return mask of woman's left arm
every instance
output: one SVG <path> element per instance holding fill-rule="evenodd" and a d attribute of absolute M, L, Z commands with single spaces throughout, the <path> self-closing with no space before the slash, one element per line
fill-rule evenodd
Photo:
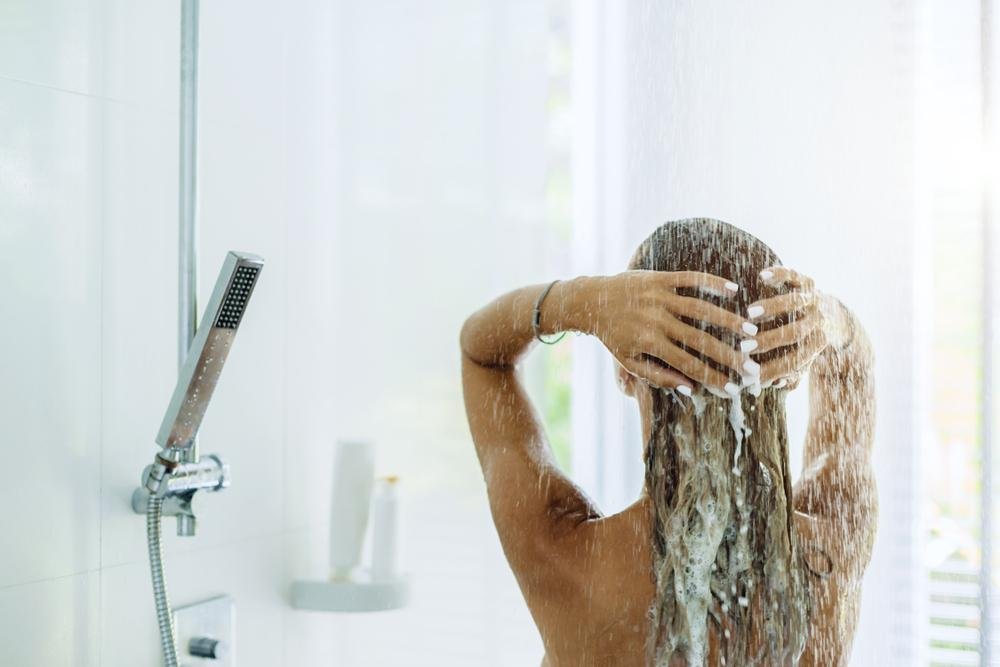
<path fill-rule="evenodd" d="M 576 526 L 600 515 L 584 493 L 562 474 L 552 456 L 541 421 L 529 399 L 518 373 L 518 363 L 532 347 L 535 337 L 532 322 L 535 303 L 546 285 L 535 285 L 510 292 L 487 305 L 468 318 L 461 332 L 463 390 L 467 416 L 486 483 L 492 515 L 507 557 L 516 574 L 536 571 L 540 584 L 549 580 L 545 573 L 537 571 L 536 564 L 556 561 L 553 551 L 561 547 L 560 539 L 572 534 Z M 544 335 L 581 328 L 574 318 L 583 287 L 577 281 L 557 282 L 546 297 L 539 328 Z"/>
<path fill-rule="evenodd" d="M 561 566 L 561 555 L 576 553 L 588 539 L 579 528 L 601 515 L 585 494 L 561 473 L 550 452 L 543 426 L 520 380 L 517 367 L 536 339 L 532 322 L 536 304 L 546 285 L 533 285 L 503 295 L 469 317 L 461 332 L 463 387 L 467 416 L 486 483 L 493 518 L 510 564 L 518 576 L 537 577 L 540 586 L 561 580 L 550 571 Z M 696 382 L 720 387 L 740 373 L 743 356 L 700 329 L 685 323 L 683 319 L 707 322 L 742 334 L 743 317 L 689 294 L 693 290 L 733 296 L 735 285 L 722 278 L 694 272 L 631 271 L 611 276 L 582 277 L 555 283 L 541 304 L 539 333 L 546 336 L 565 331 L 577 331 L 597 336 L 627 371 L 654 387 L 692 386 Z M 687 350 L 697 349 L 731 371 L 728 377 Z"/>

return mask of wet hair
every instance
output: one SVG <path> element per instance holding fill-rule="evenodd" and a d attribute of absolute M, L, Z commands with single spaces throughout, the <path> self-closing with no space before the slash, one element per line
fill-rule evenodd
<path fill-rule="evenodd" d="M 690 399 L 669 390 L 648 388 L 652 395 L 652 423 L 645 453 L 645 484 L 653 506 L 653 557 L 656 594 L 650 609 L 649 658 L 653 665 L 674 665 L 680 656 L 690 665 L 721 664 L 732 666 L 786 664 L 796 661 L 804 647 L 809 611 L 795 532 L 785 413 L 786 389 L 764 388 L 756 398 L 744 390 L 735 401 L 696 387 Z M 751 302 L 778 293 L 759 279 L 761 269 L 781 263 L 775 252 L 754 236 L 726 223 L 709 219 L 689 219 L 664 223 L 641 244 L 629 268 L 662 271 L 696 270 L 720 276 L 741 285 L 736 297 L 702 296 L 725 308 L 744 313 Z M 736 347 L 736 335 L 695 321 L 686 321 Z M 718 655 L 710 648 L 709 635 L 717 637 Z M 703 360 L 723 372 L 727 371 L 704 356 Z"/>

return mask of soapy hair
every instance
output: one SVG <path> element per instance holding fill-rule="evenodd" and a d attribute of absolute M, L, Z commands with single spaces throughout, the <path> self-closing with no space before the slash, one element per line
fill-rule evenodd
<path fill-rule="evenodd" d="M 744 390 L 733 400 L 696 388 L 691 398 L 652 387 L 652 424 L 645 454 L 645 484 L 653 506 L 653 557 L 656 592 L 649 614 L 648 657 L 652 665 L 793 665 L 803 651 L 808 623 L 808 602 L 795 533 L 785 411 L 785 389 L 764 388 L 756 398 Z M 690 219 L 663 224 L 640 245 L 630 268 L 663 271 L 691 270 L 712 273 L 740 284 L 736 297 L 707 297 L 719 306 L 745 313 L 750 302 L 778 293 L 761 282 L 758 274 L 764 267 L 781 264 L 776 254 L 756 237 L 723 222 L 707 219 Z M 688 321 L 736 347 L 738 340 L 733 334 L 701 323 Z M 763 356 L 763 360 L 781 353 L 780 349 Z M 704 361 L 725 372 L 708 358 Z"/>

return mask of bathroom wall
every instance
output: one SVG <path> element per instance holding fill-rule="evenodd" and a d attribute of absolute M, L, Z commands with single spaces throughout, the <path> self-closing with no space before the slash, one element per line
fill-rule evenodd
<path fill-rule="evenodd" d="M 240 665 L 522 664 L 539 660 L 541 646 L 496 542 L 459 401 L 457 335 L 463 315 L 487 292 L 531 278 L 532 253 L 517 254 L 539 220 L 544 116 L 545 8 L 532 2 L 438 0 L 416 6 L 402 2 L 216 0 L 201 3 L 200 292 L 205 299 L 227 249 L 261 253 L 268 261 L 201 433 L 202 451 L 222 454 L 232 466 L 232 488 L 198 500 L 199 532 L 195 538 L 176 538 L 172 518 L 164 523 L 167 577 L 174 605 L 228 593 L 236 598 Z M 0 540 L 0 665 L 154 665 L 157 649 L 142 517 L 130 513 L 129 496 L 154 452 L 153 440 L 175 378 L 179 1 L 122 1 L 10 0 L 0 4 L 0 342 L 0 429 L 4 452 L 0 504 L 6 508 Z M 299 612 L 287 606 L 293 578 L 325 576 L 328 476 L 334 439 L 343 434 L 377 439 L 379 471 L 402 474 L 406 525 L 404 562 L 415 578 L 414 605 L 405 611 L 355 616 Z"/>

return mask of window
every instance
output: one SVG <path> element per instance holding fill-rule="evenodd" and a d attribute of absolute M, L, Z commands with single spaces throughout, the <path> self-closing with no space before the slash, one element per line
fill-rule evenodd
<path fill-rule="evenodd" d="M 987 475 L 983 420 L 993 418 L 984 398 L 985 318 L 984 266 L 988 252 L 984 252 L 984 153 L 983 58 L 980 2 L 968 0 L 946 5 L 922 3 L 917 42 L 917 112 L 918 207 L 928 242 L 923 255 L 930 277 L 924 356 L 928 379 L 928 426 L 924 448 L 926 479 L 923 512 L 927 543 L 925 558 L 928 658 L 931 665 L 987 665 L 983 652 L 982 577 L 992 578 L 991 586 L 997 586 L 996 567 L 984 567 L 984 537 L 988 537 L 991 502 L 983 485 Z"/>

